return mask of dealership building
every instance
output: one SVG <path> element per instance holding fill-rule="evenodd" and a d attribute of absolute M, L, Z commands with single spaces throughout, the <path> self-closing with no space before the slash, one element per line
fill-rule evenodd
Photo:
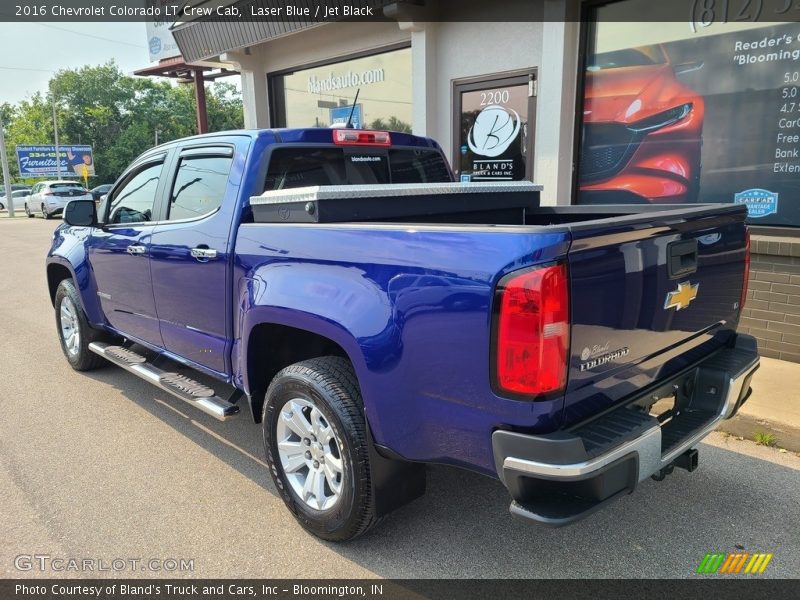
<path fill-rule="evenodd" d="M 461 181 L 533 180 L 543 186 L 543 204 L 736 202 L 746 204 L 753 235 L 751 284 L 741 329 L 758 337 L 763 355 L 800 362 L 800 237 L 795 237 L 800 225 L 800 24 L 784 21 L 779 2 L 739 21 L 691 0 L 655 3 L 648 0 L 589 2 L 574 0 L 435 1 L 393 2 L 363 1 L 385 17 L 384 21 L 316 23 L 260 20 L 244 23 L 193 21 L 177 25 L 171 32 L 186 64 L 240 72 L 246 128 L 329 126 L 350 120 L 358 127 L 407 131 L 437 139 Z M 265 0 L 257 5 L 284 4 Z"/>

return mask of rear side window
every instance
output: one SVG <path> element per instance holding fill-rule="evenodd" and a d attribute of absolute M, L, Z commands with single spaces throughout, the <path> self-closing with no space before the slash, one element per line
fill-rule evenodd
<path fill-rule="evenodd" d="M 201 217 L 214 211 L 221 206 L 227 185 L 229 173 L 232 163 L 232 157 L 197 156 L 181 158 L 171 195 L 168 220 L 177 220 Z"/>
<path fill-rule="evenodd" d="M 426 149 L 406 149 L 374 150 L 367 148 L 325 148 L 300 147 L 296 148 L 278 148 L 271 155 L 264 190 L 276 190 L 310 186 L 396 183 L 426 183 L 451 181 L 449 170 L 442 156 L 438 151 Z"/>

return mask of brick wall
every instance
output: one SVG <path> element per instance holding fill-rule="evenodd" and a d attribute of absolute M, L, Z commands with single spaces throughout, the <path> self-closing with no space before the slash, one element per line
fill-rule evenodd
<path fill-rule="evenodd" d="M 750 334 L 757 338 L 761 355 L 800 363 L 800 239 L 759 236 L 753 235 L 751 242 L 751 268 L 747 298 L 738 331 Z"/>

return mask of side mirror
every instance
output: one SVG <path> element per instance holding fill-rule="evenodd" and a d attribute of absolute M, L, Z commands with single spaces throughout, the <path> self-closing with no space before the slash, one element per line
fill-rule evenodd
<path fill-rule="evenodd" d="M 63 215 L 63 221 L 69 225 L 74 226 L 92 227 L 97 225 L 97 210 L 94 200 L 72 200 L 66 205 Z"/>

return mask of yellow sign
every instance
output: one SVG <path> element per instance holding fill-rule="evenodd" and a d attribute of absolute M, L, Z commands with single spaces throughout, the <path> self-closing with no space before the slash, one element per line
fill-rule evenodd
<path fill-rule="evenodd" d="M 87 165 L 83 163 L 82 168 L 82 178 L 83 176 L 85 186 L 88 187 L 88 174 L 89 176 Z"/>

